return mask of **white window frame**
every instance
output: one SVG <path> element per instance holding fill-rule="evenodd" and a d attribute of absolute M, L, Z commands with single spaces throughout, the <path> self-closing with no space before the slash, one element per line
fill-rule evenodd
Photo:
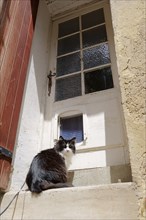
<path fill-rule="evenodd" d="M 103 7 L 105 19 L 105 23 L 107 34 L 107 41 L 109 48 L 111 62 L 108 64 L 102 65 L 103 68 L 104 67 L 109 66 L 111 67 L 113 80 L 114 87 L 110 89 L 94 92 L 95 94 L 98 93 L 98 94 L 103 93 L 109 92 L 109 90 L 118 89 L 118 91 L 120 90 L 119 86 L 116 62 L 115 50 L 114 45 L 114 39 L 113 30 L 112 26 L 110 13 L 109 2 L 110 1 L 107 0 L 100 2 L 88 6 L 83 6 L 82 9 L 76 10 L 76 12 L 72 12 L 64 14 L 59 16 L 55 16 L 53 19 L 53 21 L 57 24 L 53 25 L 53 32 L 52 30 L 53 36 L 58 36 L 57 31 L 58 33 L 58 24 L 74 18 L 76 17 L 80 17 L 79 21 L 81 26 L 81 15 L 83 15 L 99 9 Z M 97 69 L 101 67 L 101 66 L 100 66 L 96 68 L 94 67 L 87 70 L 84 70 L 83 67 L 83 62 L 81 62 L 81 71 L 69 74 L 69 76 L 75 75 L 76 73 L 80 72 L 81 74 L 81 80 L 82 88 L 81 86 L 82 92 L 81 96 L 86 96 L 91 95 L 91 93 L 85 94 L 84 76 L 84 72 L 88 72 L 91 70 Z M 55 56 L 57 61 L 57 42 L 58 38 L 56 38 L 53 43 L 52 45 L 54 49 L 54 58 Z M 67 75 L 62 75 L 64 76 L 57 77 L 58 79 L 67 77 Z M 51 66 L 56 66 L 56 61 L 53 61 Z M 53 84 L 52 89 L 54 92 L 55 90 L 55 84 Z M 53 72 L 56 72 L 56 67 L 51 69 L 53 69 Z M 81 45 L 82 45 L 82 41 L 81 36 L 80 34 Z M 55 97 L 54 95 L 53 102 L 55 102 Z M 64 100 L 59 100 L 61 101 L 57 101 L 57 102 L 66 101 Z M 83 52 L 83 49 L 80 51 Z M 95 46 L 94 44 L 93 48 Z M 99 26 L 101 25 L 96 25 Z M 78 97 L 73 97 L 76 98 Z"/>

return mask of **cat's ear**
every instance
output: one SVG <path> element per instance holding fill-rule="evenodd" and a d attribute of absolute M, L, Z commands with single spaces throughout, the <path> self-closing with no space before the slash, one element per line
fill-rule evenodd
<path fill-rule="evenodd" d="M 59 140 L 63 140 L 65 139 L 61 136 L 60 135 Z"/>
<path fill-rule="evenodd" d="M 74 137 L 70 140 L 73 141 L 75 142 L 76 141 L 76 137 Z"/>

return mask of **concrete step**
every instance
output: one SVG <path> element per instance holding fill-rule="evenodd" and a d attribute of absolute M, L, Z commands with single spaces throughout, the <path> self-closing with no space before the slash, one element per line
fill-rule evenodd
<path fill-rule="evenodd" d="M 136 220 L 138 213 L 138 204 L 133 183 L 119 183 L 115 184 L 111 184 L 92 186 L 76 187 L 59 189 L 54 189 L 45 191 L 38 195 L 34 195 L 27 191 L 23 191 L 19 194 L 18 199 L 14 201 L 6 212 L 1 216 L 1 220 L 23 220 L 38 220 L 42 219 L 51 220 L 55 219 L 72 220 L 86 219 L 91 220 L 91 219 L 102 220 L 100 219 L 109 220 L 125 220 L 123 219 L 132 220 Z M 9 202 L 16 192 L 9 192 L 4 195 L 1 206 L 1 210 L 3 210 Z"/>
<path fill-rule="evenodd" d="M 71 171 L 68 174 L 68 182 L 70 182 L 75 186 L 88 186 L 95 185 L 108 184 L 122 182 L 122 183 L 127 182 L 131 182 L 132 180 L 131 168 L 129 164 L 125 164 L 123 165 L 109 166 L 105 167 L 101 167 L 86 169 Z"/>

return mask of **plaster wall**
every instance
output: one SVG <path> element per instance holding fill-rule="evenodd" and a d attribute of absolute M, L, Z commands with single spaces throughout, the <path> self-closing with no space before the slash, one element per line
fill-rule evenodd
<path fill-rule="evenodd" d="M 112 20 L 114 32 L 114 36 L 116 53 L 117 57 L 118 71 L 121 90 L 122 99 L 122 103 L 124 114 L 127 133 L 130 155 L 133 180 L 136 183 L 140 206 L 140 215 L 142 219 L 144 216 L 144 206 L 146 206 L 144 200 L 146 183 L 145 185 L 146 177 L 146 164 L 145 131 L 145 119 L 144 121 L 145 113 L 145 58 L 145 32 L 146 28 L 145 17 L 145 10 L 146 2 L 143 0 L 130 1 L 124 0 L 110 0 L 111 6 Z"/>
<path fill-rule="evenodd" d="M 19 121 L 19 130 L 17 136 L 17 140 L 15 146 L 15 154 L 13 164 L 14 169 L 12 175 L 11 189 L 15 189 L 15 190 L 19 189 L 25 180 L 26 175 L 28 171 L 30 164 L 34 155 L 38 153 L 40 144 L 40 138 L 43 124 L 44 106 L 47 84 L 47 77 L 49 54 L 48 50 L 49 46 L 48 43 L 49 39 L 50 19 L 46 5 L 44 1 L 40 1 L 35 29 L 30 58 L 27 75 L 26 86 L 24 94 L 20 120 Z"/>

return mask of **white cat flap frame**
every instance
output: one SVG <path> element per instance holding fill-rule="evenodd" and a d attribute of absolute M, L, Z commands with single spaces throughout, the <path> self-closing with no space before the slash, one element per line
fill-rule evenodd
<path fill-rule="evenodd" d="M 83 123 L 82 125 L 83 129 L 82 128 L 83 136 L 82 141 L 81 141 L 77 143 L 76 142 L 77 152 L 80 149 L 85 148 L 88 137 L 88 121 L 84 106 L 80 106 L 80 111 L 78 110 L 74 110 L 71 108 L 63 109 L 63 113 L 62 111 L 57 113 L 56 114 L 54 117 L 55 121 L 54 134 L 54 139 L 59 139 L 57 138 L 61 135 L 60 130 L 60 119 L 63 118 L 73 118 L 77 116 L 82 116 L 82 123 Z M 71 138 L 74 136 L 70 137 Z"/>

